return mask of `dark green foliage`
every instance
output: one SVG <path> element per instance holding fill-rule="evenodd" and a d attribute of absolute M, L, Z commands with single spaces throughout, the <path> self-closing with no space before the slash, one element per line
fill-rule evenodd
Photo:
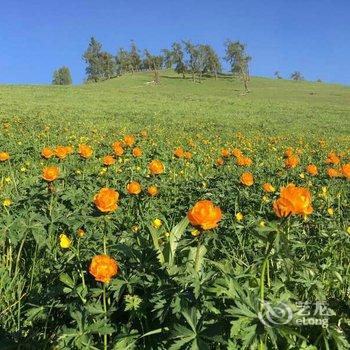
<path fill-rule="evenodd" d="M 53 75 L 52 84 L 55 85 L 70 85 L 72 84 L 72 80 L 69 68 L 65 66 L 62 67 L 54 71 Z"/>
<path fill-rule="evenodd" d="M 302 72 L 296 71 L 291 74 L 291 79 L 295 81 L 299 81 L 304 80 L 304 78 L 302 74 L 300 73 Z"/>

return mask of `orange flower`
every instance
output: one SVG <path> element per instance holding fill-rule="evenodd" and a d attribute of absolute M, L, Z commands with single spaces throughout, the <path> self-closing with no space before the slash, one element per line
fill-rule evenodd
<path fill-rule="evenodd" d="M 326 163 L 329 164 L 338 165 L 340 163 L 340 159 L 335 152 L 330 152 L 328 155 L 327 160 L 326 158 Z"/>
<path fill-rule="evenodd" d="M 316 176 L 318 174 L 318 170 L 316 165 L 312 164 L 310 164 L 308 165 L 306 170 L 308 174 L 312 176 Z"/>
<path fill-rule="evenodd" d="M 216 161 L 216 165 L 218 166 L 222 166 L 224 163 L 224 162 L 223 158 L 218 158 Z"/>
<path fill-rule="evenodd" d="M 332 178 L 335 177 L 336 177 L 340 176 L 339 171 L 337 169 L 333 168 L 328 168 L 327 171 L 327 175 Z"/>
<path fill-rule="evenodd" d="M 346 163 L 348 164 L 344 164 L 341 169 L 343 176 L 347 178 L 348 179 L 350 179 L 350 163 Z"/>
<path fill-rule="evenodd" d="M 184 153 L 184 158 L 188 160 L 192 158 L 192 153 L 188 151 L 187 151 L 185 152 Z"/>
<path fill-rule="evenodd" d="M 240 149 L 236 148 L 235 147 L 232 151 L 232 155 L 238 158 L 238 157 L 242 157 L 243 155 Z"/>
<path fill-rule="evenodd" d="M 134 181 L 130 182 L 127 186 L 127 190 L 129 194 L 137 195 L 138 194 L 141 192 L 141 184 L 140 186 L 139 182 Z"/>
<path fill-rule="evenodd" d="M 224 157 L 229 157 L 230 153 L 230 152 L 227 148 L 223 148 L 221 151 L 221 156 Z"/>
<path fill-rule="evenodd" d="M 199 200 L 189 211 L 187 215 L 189 220 L 192 225 L 197 226 L 204 230 L 208 230 L 214 228 L 218 226 L 218 222 L 221 220 L 222 216 L 221 209 L 217 207 L 209 200 Z"/>
<path fill-rule="evenodd" d="M 135 137 L 132 135 L 127 135 L 124 137 L 124 141 L 127 146 L 131 147 L 135 142 Z"/>
<path fill-rule="evenodd" d="M 0 161 L 2 162 L 6 161 L 10 159 L 9 153 L 5 152 L 0 152 Z"/>
<path fill-rule="evenodd" d="M 147 193 L 152 197 L 156 196 L 159 192 L 157 187 L 153 185 L 149 187 L 148 186 Z"/>
<path fill-rule="evenodd" d="M 111 155 L 107 155 L 103 157 L 103 163 L 105 166 L 109 166 L 114 164 L 115 162 L 115 160 L 113 156 Z"/>
<path fill-rule="evenodd" d="M 285 167 L 288 168 L 294 168 L 298 165 L 300 161 L 299 162 L 299 157 L 295 155 L 292 155 L 287 158 L 286 157 L 284 164 L 285 162 Z"/>
<path fill-rule="evenodd" d="M 108 283 L 111 279 L 113 277 L 118 274 L 119 267 L 116 261 L 112 258 L 107 255 L 98 255 L 93 257 L 89 267 L 89 273 L 94 277 L 96 281 L 99 281 L 104 283 Z"/>
<path fill-rule="evenodd" d="M 275 192 L 275 188 L 273 187 L 271 183 L 264 183 L 263 186 L 262 185 L 264 191 L 268 193 L 272 193 Z"/>
<path fill-rule="evenodd" d="M 178 158 L 182 158 L 184 155 L 184 151 L 182 147 L 177 147 L 174 151 L 174 155 Z"/>
<path fill-rule="evenodd" d="M 55 166 L 44 167 L 42 174 L 42 177 L 45 181 L 50 182 L 51 182 L 57 179 L 59 175 L 59 168 Z"/>
<path fill-rule="evenodd" d="M 94 197 L 94 203 L 97 208 L 102 212 L 112 212 L 118 209 L 117 202 L 119 197 L 119 193 L 113 189 L 107 188 L 102 188 Z"/>
<path fill-rule="evenodd" d="M 79 147 L 79 152 L 78 152 L 80 156 L 86 159 L 91 157 L 93 153 L 93 151 L 91 147 L 87 145 L 83 144 L 80 144 Z"/>
<path fill-rule="evenodd" d="M 284 157 L 287 158 L 291 157 L 293 154 L 293 149 L 290 147 L 288 147 L 284 153 Z"/>
<path fill-rule="evenodd" d="M 41 153 L 41 156 L 46 159 L 48 159 L 52 157 L 55 153 L 53 150 L 47 147 L 43 148 L 43 149 Z"/>
<path fill-rule="evenodd" d="M 159 160 L 153 160 L 149 163 L 148 167 L 150 171 L 153 175 L 157 175 L 163 173 L 164 171 L 164 167 L 163 163 Z"/>
<path fill-rule="evenodd" d="M 62 160 L 66 158 L 69 153 L 67 147 L 63 146 L 57 146 L 54 151 L 54 152 L 56 156 L 57 157 Z"/>
<path fill-rule="evenodd" d="M 241 184 L 245 185 L 246 186 L 252 186 L 254 183 L 254 178 L 252 173 L 248 172 L 245 172 L 241 175 L 240 180 Z"/>
<path fill-rule="evenodd" d="M 311 205 L 311 196 L 310 192 L 307 188 L 301 187 L 297 187 L 293 184 L 290 184 L 286 187 L 281 189 L 280 198 L 276 200 L 273 204 L 273 209 L 275 213 L 278 217 L 285 217 L 291 214 L 304 215 L 308 215 L 312 213 L 313 209 Z"/>
<path fill-rule="evenodd" d="M 134 149 L 133 147 L 132 153 L 134 157 L 138 157 L 142 156 L 142 152 L 141 148 L 137 147 L 135 147 Z"/>
<path fill-rule="evenodd" d="M 236 158 L 236 164 L 239 166 L 250 166 L 252 164 L 252 160 L 248 157 L 240 156 Z"/>

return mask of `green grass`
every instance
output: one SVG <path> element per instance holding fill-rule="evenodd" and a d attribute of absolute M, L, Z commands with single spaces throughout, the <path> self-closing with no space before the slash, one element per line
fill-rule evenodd
<path fill-rule="evenodd" d="M 242 96 L 240 82 L 229 77 L 222 77 L 217 80 L 207 78 L 201 83 L 193 84 L 189 78 L 184 80 L 171 71 L 162 71 L 161 76 L 161 85 L 157 86 L 146 83 L 152 80 L 152 73 L 148 72 L 122 76 L 102 83 L 64 87 L 60 86 L 0 86 L 0 116 L 10 118 L 14 113 L 22 117 L 28 114 L 38 113 L 52 120 L 57 119 L 63 114 L 66 120 L 78 119 L 87 123 L 98 121 L 100 126 L 109 124 L 111 120 L 125 124 L 129 122 L 130 126 L 152 122 L 177 124 L 185 126 L 211 122 L 224 127 L 233 128 L 247 133 L 263 131 L 267 134 L 316 134 L 320 137 L 335 136 L 341 137 L 350 133 L 350 88 L 346 86 L 306 82 L 299 82 L 261 78 L 252 78 L 250 86 L 252 93 Z"/>

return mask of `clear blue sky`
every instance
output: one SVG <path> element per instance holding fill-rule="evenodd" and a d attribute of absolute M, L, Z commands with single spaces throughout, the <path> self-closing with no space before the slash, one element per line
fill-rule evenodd
<path fill-rule="evenodd" d="M 169 47 L 171 42 L 183 39 L 191 39 L 194 43 L 205 42 L 213 45 L 222 58 L 224 54 L 223 41 L 228 38 L 245 42 L 252 57 L 251 74 L 261 76 L 273 76 L 274 70 L 279 70 L 284 77 L 288 77 L 293 70 L 300 70 L 309 81 L 319 78 L 325 81 L 350 84 L 350 0 L 160 0 L 55 0 L 1 0 L 0 17 L 0 83 L 50 83 L 53 70 L 66 64 L 71 70 L 74 83 L 82 83 L 85 73 L 85 66 L 81 57 L 92 35 L 103 44 L 104 49 L 114 54 L 119 47 L 128 47 L 131 38 L 143 49 L 147 47 L 156 52 L 162 48 Z"/>

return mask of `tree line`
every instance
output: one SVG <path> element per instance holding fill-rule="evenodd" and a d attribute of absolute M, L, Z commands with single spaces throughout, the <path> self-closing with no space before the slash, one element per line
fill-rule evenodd
<path fill-rule="evenodd" d="M 218 75 L 222 73 L 222 62 L 219 56 L 211 45 L 207 44 L 195 44 L 188 40 L 184 40 L 172 43 L 170 48 L 162 49 L 159 53 L 155 53 L 147 49 L 141 51 L 137 46 L 135 42 L 131 41 L 129 49 L 121 48 L 114 55 L 104 50 L 101 43 L 92 37 L 82 57 L 86 65 L 86 82 L 97 82 L 113 78 L 128 73 L 134 74 L 139 71 L 152 71 L 154 76 L 153 81 L 154 84 L 160 84 L 160 78 L 159 71 L 162 69 L 172 69 L 184 79 L 189 74 L 193 82 L 201 82 L 203 76 L 211 76 L 217 79 Z M 250 80 L 249 67 L 251 59 L 246 50 L 246 45 L 238 41 L 226 40 L 224 44 L 225 52 L 224 60 L 229 64 L 231 73 L 242 81 L 245 93 L 249 91 L 248 84 Z M 69 68 L 62 67 L 54 71 L 52 83 L 58 85 L 69 85 L 72 81 Z M 305 80 L 300 72 L 296 71 L 291 76 L 291 80 Z M 274 74 L 277 79 L 282 79 L 278 70 Z"/>

